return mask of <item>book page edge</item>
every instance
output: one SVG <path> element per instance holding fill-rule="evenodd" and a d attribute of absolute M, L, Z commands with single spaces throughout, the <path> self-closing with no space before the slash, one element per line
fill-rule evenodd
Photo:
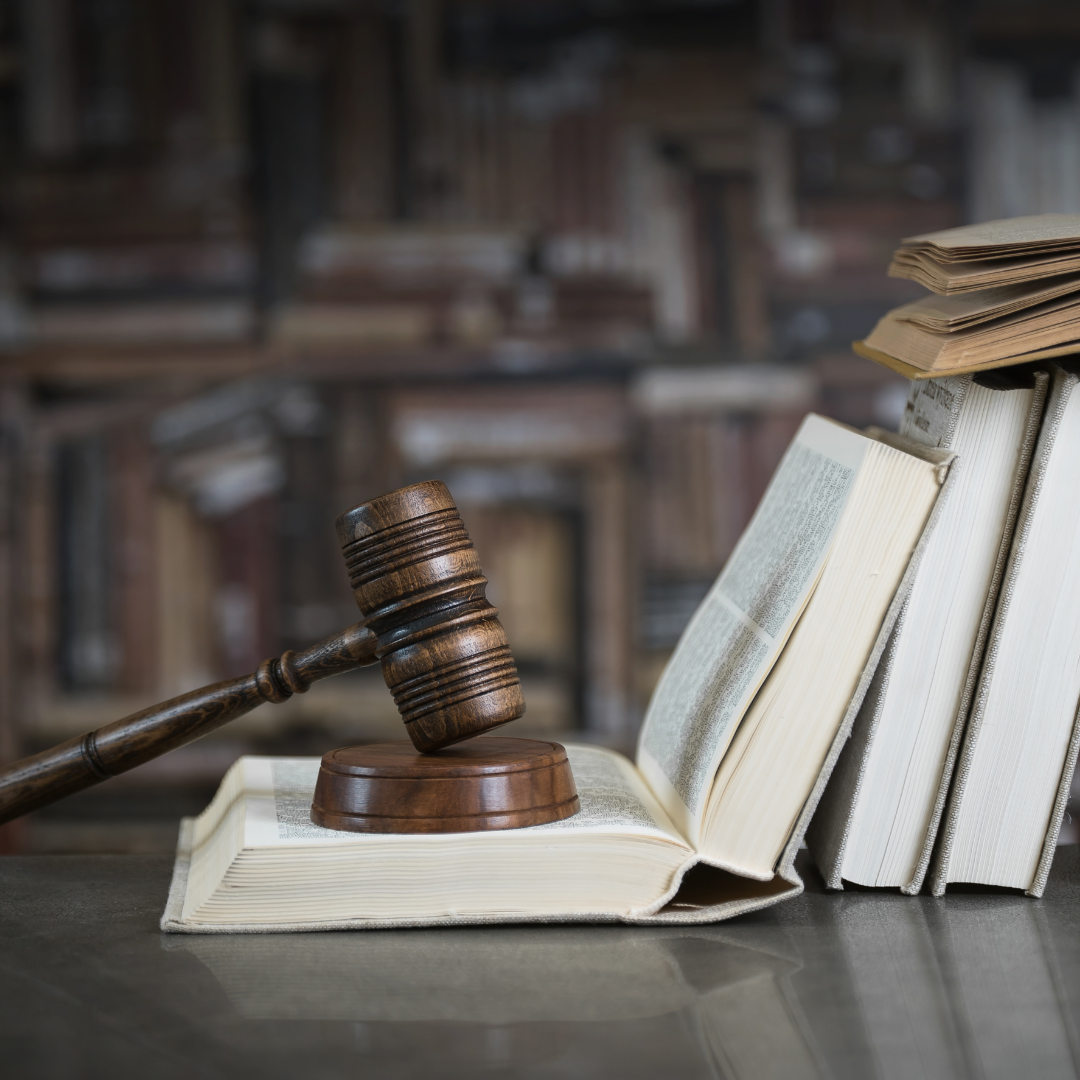
<path fill-rule="evenodd" d="M 790 838 L 781 855 L 777 872 L 782 876 L 795 875 L 795 858 L 810 825 L 840 756 L 852 733 L 853 727 L 901 614 L 905 608 L 929 537 L 940 516 L 949 480 L 947 475 L 916 547 L 913 552 L 885 616 L 852 698 L 830 747 L 822 768 L 797 820 Z M 837 865 L 842 867 L 842 856 L 850 830 L 850 812 L 845 821 Z M 865 763 L 865 757 L 860 764 L 860 776 Z"/>
<path fill-rule="evenodd" d="M 1045 889 L 1053 859 L 1056 852 L 1058 836 L 1071 791 L 1072 780 L 1080 750 L 1080 704 L 1074 717 L 1072 731 L 1054 803 L 1049 820 L 1040 858 L 1031 884 L 1025 894 L 1035 898 L 1041 898 Z"/>
<path fill-rule="evenodd" d="M 852 348 L 855 353 L 913 380 L 922 380 L 967 374 L 973 374 L 1002 367 L 1015 366 L 1034 361 L 1080 355 L 1080 341 L 1028 353 L 1018 354 L 988 362 L 930 370 L 916 367 L 867 345 L 862 339 L 852 342 Z"/>
<path fill-rule="evenodd" d="M 182 919 L 183 906 L 186 895 L 191 856 L 195 817 L 183 817 L 180 822 L 175 859 L 166 905 L 159 924 L 161 932 L 175 932 L 187 928 Z"/>
<path fill-rule="evenodd" d="M 945 895 L 957 822 L 985 708 L 985 702 L 994 673 L 998 642 L 1010 604 L 1013 588 L 1025 550 L 1032 519 L 1040 495 L 1048 458 L 1056 441 L 1057 432 L 1069 395 L 1077 387 L 1078 377 L 1060 368 L 1056 370 L 1028 476 L 1014 534 L 1010 546 L 1009 556 L 969 718 L 965 728 L 944 818 L 930 862 L 930 891 L 934 897 Z"/>
<path fill-rule="evenodd" d="M 957 764 L 964 734 L 975 698 L 979 677 L 986 654 L 994 616 L 1004 579 L 1008 560 L 1033 459 L 1049 389 L 1049 375 L 1039 370 L 1035 375 L 1036 382 L 1002 538 L 957 714 L 955 719 L 934 805 L 921 852 L 912 879 L 900 889 L 906 895 L 917 895 L 923 887 L 930 865 Z"/>

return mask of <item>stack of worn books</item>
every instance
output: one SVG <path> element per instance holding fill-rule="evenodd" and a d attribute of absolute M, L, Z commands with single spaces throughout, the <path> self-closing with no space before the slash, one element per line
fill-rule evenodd
<path fill-rule="evenodd" d="M 896 308 L 883 317 L 866 340 L 855 344 L 857 352 L 913 378 L 983 370 L 1070 354 L 1080 349 L 1080 214 L 1045 214 L 955 228 L 905 239 L 893 257 L 889 276 L 914 280 L 936 294 Z"/>
<path fill-rule="evenodd" d="M 922 562 L 808 837 L 829 885 L 847 882 L 919 892 L 928 873 L 932 891 L 939 896 L 952 881 L 1043 891 L 1076 764 L 1080 694 L 1080 356 L 1080 275 L 1080 215 L 1044 215 L 959 228 L 904 240 L 889 272 L 919 281 L 943 295 L 903 306 L 885 316 L 856 351 L 914 378 L 900 433 L 957 455 Z"/>

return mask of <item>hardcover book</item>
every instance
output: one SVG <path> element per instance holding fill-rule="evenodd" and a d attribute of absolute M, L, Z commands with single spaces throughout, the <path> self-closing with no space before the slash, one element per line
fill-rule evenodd
<path fill-rule="evenodd" d="M 1080 508 L 1080 396 L 1077 371 L 1055 366 L 1046 412 L 1037 443 L 982 668 L 931 873 L 932 893 L 941 896 L 949 882 L 965 882 L 1019 888 L 1036 897 L 1042 895 L 1055 851 L 1080 743 L 1077 711 L 1080 694 Z"/>
<path fill-rule="evenodd" d="M 840 889 L 844 880 L 865 886 L 900 887 L 906 893 L 917 894 L 925 877 L 976 684 L 1046 398 L 1047 374 L 1020 370 L 1004 376 L 958 376 L 912 384 L 899 432 L 920 442 L 957 453 L 935 531 L 928 541 L 908 598 L 807 836 L 828 887 Z"/>

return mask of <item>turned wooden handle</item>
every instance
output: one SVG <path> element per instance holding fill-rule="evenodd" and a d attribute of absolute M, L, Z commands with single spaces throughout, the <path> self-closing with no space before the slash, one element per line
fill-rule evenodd
<path fill-rule="evenodd" d="M 376 636 L 359 623 L 301 652 L 286 651 L 280 659 L 265 660 L 254 674 L 213 684 L 156 705 L 0 769 L 0 824 L 137 766 L 203 736 L 267 701 L 278 703 L 307 690 L 312 682 L 375 662 Z"/>

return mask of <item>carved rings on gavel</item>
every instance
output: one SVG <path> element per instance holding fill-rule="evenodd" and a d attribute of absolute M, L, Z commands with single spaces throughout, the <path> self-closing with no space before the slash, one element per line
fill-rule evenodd
<path fill-rule="evenodd" d="M 525 710 L 517 669 L 496 609 L 485 599 L 487 580 L 447 487 L 437 480 L 405 487 L 344 512 L 336 524 L 353 592 L 367 626 L 375 635 L 384 678 L 395 700 L 415 748 L 427 753 L 474 736 L 522 716 Z"/>
<path fill-rule="evenodd" d="M 264 660 L 255 672 L 255 679 L 260 695 L 270 703 L 280 703 L 299 693 L 305 693 L 311 685 L 301 677 L 294 663 L 296 653 L 288 649 L 281 657 Z"/>

